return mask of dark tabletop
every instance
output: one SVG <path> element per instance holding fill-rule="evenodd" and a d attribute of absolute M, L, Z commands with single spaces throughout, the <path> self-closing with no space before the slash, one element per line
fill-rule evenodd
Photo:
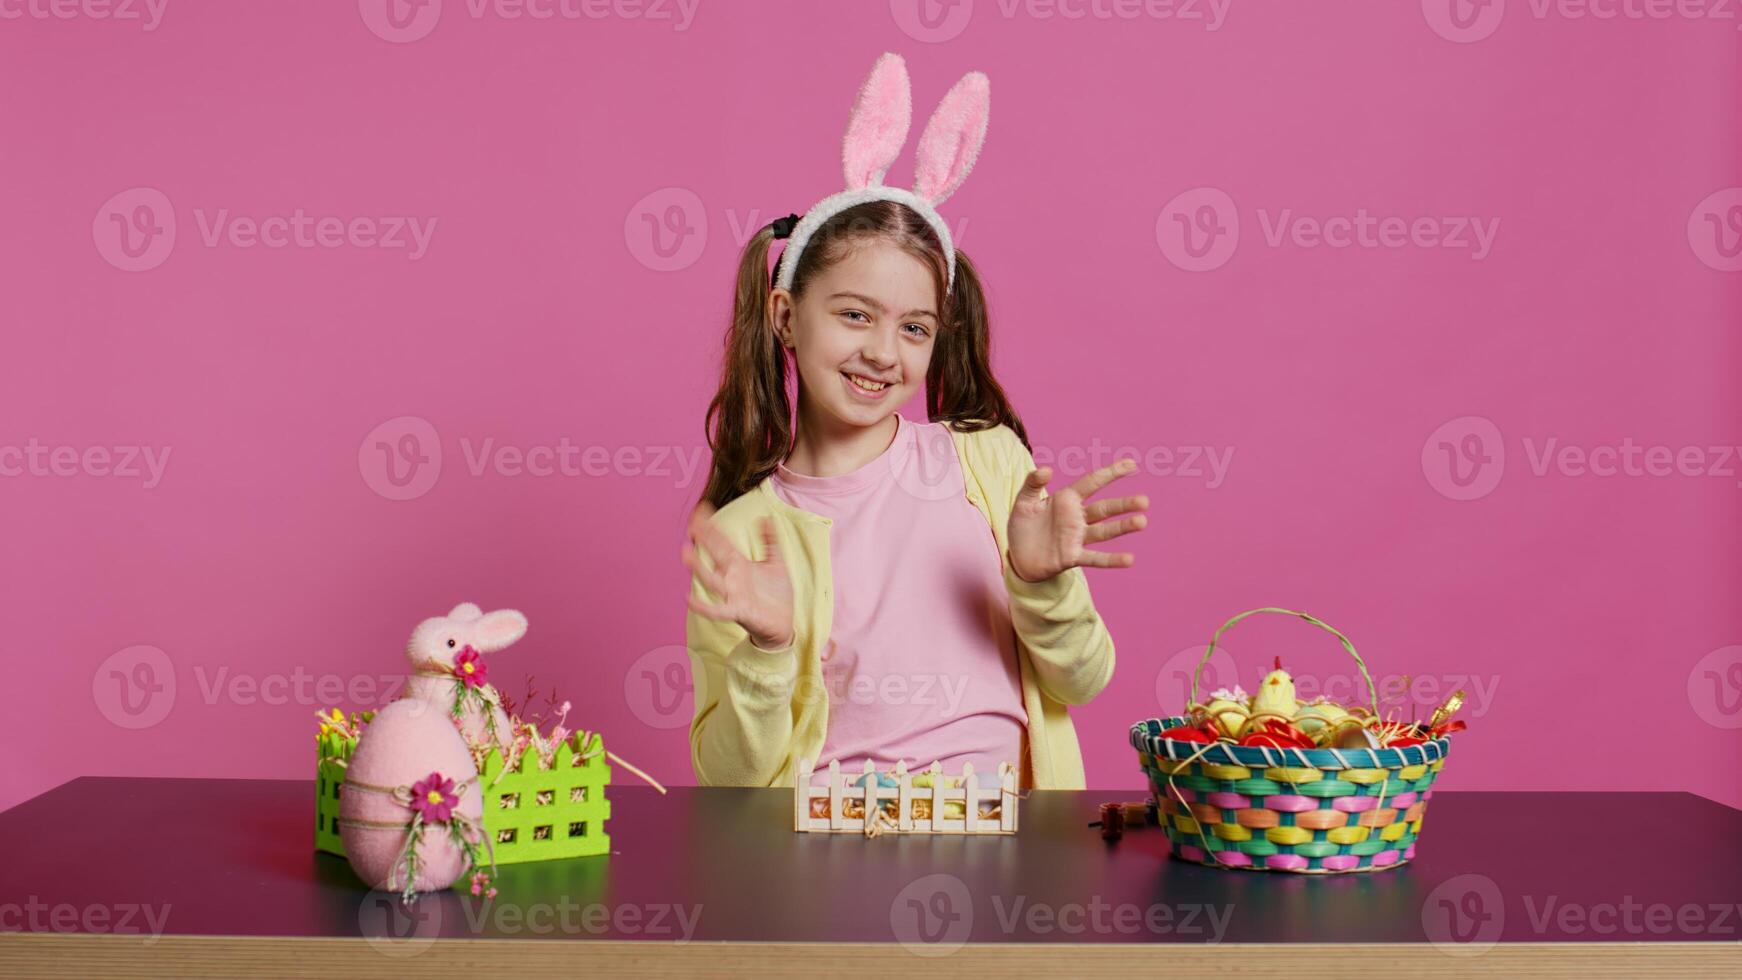
<path fill-rule="evenodd" d="M 1022 802 L 1017 836 L 879 838 L 793 832 L 791 790 L 676 788 L 664 797 L 645 787 L 614 785 L 611 855 L 501 867 L 498 896 L 489 903 L 455 890 L 425 896 L 409 918 L 391 900 L 364 887 L 342 858 L 313 852 L 311 781 L 84 777 L 0 814 L 0 838 L 9 844 L 0 897 L 0 930 L 82 932 L 152 930 L 174 935 L 359 937 L 410 942 L 433 936 L 901 943 L 922 952 L 963 942 L 1375 942 L 1475 944 L 1523 941 L 1737 941 L 1742 932 L 1742 812 L 1684 793 L 1435 793 L 1414 862 L 1379 873 L 1314 876 L 1210 869 L 1171 859 L 1160 828 L 1140 828 L 1109 844 L 1088 826 L 1102 801 L 1141 799 L 1135 791 L 1035 792 Z"/>

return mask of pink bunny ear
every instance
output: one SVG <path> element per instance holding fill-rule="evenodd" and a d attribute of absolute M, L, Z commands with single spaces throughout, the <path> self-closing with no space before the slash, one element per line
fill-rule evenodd
<path fill-rule="evenodd" d="M 974 165 L 985 138 L 989 117 L 989 79 L 984 73 L 976 71 L 964 75 L 943 98 L 926 125 L 917 149 L 916 193 L 935 205 L 942 202 L 960 186 Z"/>
<path fill-rule="evenodd" d="M 894 53 L 885 53 L 878 59 L 860 90 L 850 115 L 843 143 L 844 172 L 847 190 L 858 190 L 882 183 L 882 178 L 905 144 L 911 122 L 911 88 L 904 60 Z"/>

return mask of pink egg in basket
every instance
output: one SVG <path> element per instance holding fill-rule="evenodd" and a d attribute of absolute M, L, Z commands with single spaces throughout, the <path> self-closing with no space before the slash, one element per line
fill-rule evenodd
<path fill-rule="evenodd" d="M 450 825 L 481 827 L 482 795 L 471 753 L 450 716 L 436 704 L 412 698 L 395 702 L 379 710 L 364 731 L 348 763 L 340 800 L 339 829 L 347 857 L 360 878 L 373 888 L 420 891 L 447 888 L 471 867 L 471 855 L 454 838 Z M 400 860 L 414 816 L 422 815 L 424 823 L 410 876 Z"/>

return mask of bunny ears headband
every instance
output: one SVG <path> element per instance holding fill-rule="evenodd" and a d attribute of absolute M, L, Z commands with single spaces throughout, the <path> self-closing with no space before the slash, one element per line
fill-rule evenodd
<path fill-rule="evenodd" d="M 912 191 L 883 185 L 883 177 L 907 141 L 912 115 L 911 86 L 903 58 L 887 52 L 877 59 L 851 110 L 843 142 L 843 158 L 846 189 L 820 200 L 791 227 L 790 240 L 780 257 L 777 286 L 790 290 L 799 257 L 817 229 L 833 216 L 853 206 L 872 200 L 894 200 L 916 211 L 934 230 L 943 248 L 947 266 L 946 293 L 953 285 L 956 252 L 946 224 L 934 209 L 962 184 L 975 162 L 985 138 L 989 109 L 989 78 L 978 70 L 962 76 L 942 99 L 924 129 L 917 148 L 916 178 Z M 777 235 L 786 221 L 776 222 Z"/>

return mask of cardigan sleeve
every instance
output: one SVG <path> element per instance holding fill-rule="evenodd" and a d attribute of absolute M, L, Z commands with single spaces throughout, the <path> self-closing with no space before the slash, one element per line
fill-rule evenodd
<path fill-rule="evenodd" d="M 1083 568 L 1074 566 L 1043 582 L 1028 582 L 1019 577 L 1010 565 L 1006 540 L 1003 568 L 1014 629 L 1029 650 L 1041 691 L 1054 700 L 1069 705 L 1086 704 L 1107 687 L 1116 662 L 1111 635 L 1093 603 Z M 988 465 L 992 472 L 983 482 L 998 498 L 994 503 L 993 517 L 1006 523 L 1027 475 L 1036 468 L 1031 454 L 1011 428 L 1001 425 L 989 431 L 995 434 Z M 1007 536 L 1007 529 L 1000 528 L 999 538 Z"/>
<path fill-rule="evenodd" d="M 692 763 L 698 786 L 772 786 L 789 755 L 793 732 L 793 693 L 798 673 L 795 639 L 779 650 L 766 651 L 756 645 L 739 624 L 713 620 L 689 609 L 686 620 L 686 643 L 691 662 L 694 714 L 690 728 Z M 720 600 L 692 572 L 691 593 L 709 603 Z"/>

